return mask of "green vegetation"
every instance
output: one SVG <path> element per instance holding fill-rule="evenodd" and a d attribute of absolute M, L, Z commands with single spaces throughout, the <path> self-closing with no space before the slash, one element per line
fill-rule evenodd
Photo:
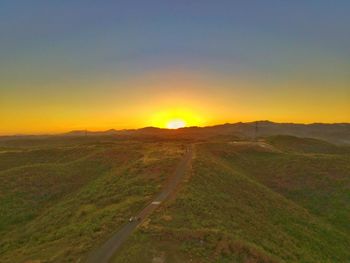
<path fill-rule="evenodd" d="M 327 154 L 342 153 L 350 153 L 350 147 L 341 146 L 337 146 L 325 141 L 323 141 L 311 138 L 299 138 L 292 136 L 284 136 L 280 135 L 278 136 L 274 136 L 266 138 L 268 142 L 281 150 L 288 152 L 305 153 L 323 153 Z"/>
<path fill-rule="evenodd" d="M 175 200 L 171 200 L 157 211 L 132 237 L 115 257 L 114 262 L 155 262 L 350 262 L 349 218 L 350 214 L 350 157 L 348 149 L 331 145 L 319 141 L 283 136 L 276 138 L 266 138 L 271 144 L 261 142 L 251 143 L 204 143 L 196 145 L 196 157 L 193 161 L 193 170 Z M 327 154 L 326 147 L 331 150 Z"/>
<path fill-rule="evenodd" d="M 234 141 L 228 136 L 195 143 L 195 151 L 191 169 L 174 197 L 162 204 L 133 234 L 116 254 L 112 262 L 178 263 L 189 262 L 349 262 L 350 256 L 350 148 L 337 146 L 319 140 L 286 136 L 272 136 L 256 142 Z M 168 175 L 173 172 L 185 149 L 184 142 L 153 139 L 141 140 L 120 140 L 112 136 L 88 136 L 84 137 L 51 137 L 36 139 L 21 139 L 0 141 L 0 262 L 28 262 L 36 260 L 43 262 L 83 262 L 89 252 L 104 243 L 108 237 L 151 200 L 160 189 Z"/>
<path fill-rule="evenodd" d="M 165 179 L 174 169 L 184 149 L 181 143 L 168 143 L 125 141 L 99 137 L 94 139 L 70 138 L 30 140 L 6 142 L 6 151 L 4 145 L 0 154 L 0 262 L 24 262 L 32 260 L 43 262 L 76 262 L 85 258 L 87 253 L 105 241 L 108 236 L 123 224 L 142 207 L 158 192 Z"/>

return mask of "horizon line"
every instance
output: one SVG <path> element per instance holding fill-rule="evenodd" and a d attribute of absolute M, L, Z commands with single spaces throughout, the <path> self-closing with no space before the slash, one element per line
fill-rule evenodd
<path fill-rule="evenodd" d="M 187 126 L 174 129 L 158 127 L 154 126 L 147 126 L 136 128 L 127 128 L 117 129 L 113 128 L 102 130 L 77 129 L 69 130 L 62 132 L 49 132 L 27 133 L 12 133 L 4 134 L 0 132 L 0 137 L 14 137 L 19 136 L 17 137 L 26 136 L 55 136 L 66 135 L 73 132 L 90 132 L 97 133 L 101 132 L 101 133 L 109 131 L 135 131 L 147 128 L 151 128 L 163 130 L 178 130 L 192 128 L 206 128 L 225 125 L 244 124 L 267 122 L 271 123 L 280 124 L 284 124 L 307 125 L 314 125 L 318 124 L 325 125 L 340 125 L 344 124 L 346 125 L 350 125 L 350 122 L 304 122 L 306 123 L 300 122 L 278 122 L 267 120 L 257 120 L 253 121 L 242 122 L 244 121 L 232 122 L 220 123 L 211 125 L 203 126 Z"/>

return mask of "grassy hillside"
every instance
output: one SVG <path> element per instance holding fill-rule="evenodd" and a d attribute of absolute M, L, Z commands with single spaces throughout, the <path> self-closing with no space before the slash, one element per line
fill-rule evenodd
<path fill-rule="evenodd" d="M 24 262 L 32 260 L 39 260 L 43 262 L 77 262 L 82 260 L 90 250 L 99 245 L 114 231 L 148 201 L 158 191 L 168 174 L 173 171 L 184 149 L 182 143 L 148 143 L 142 142 L 107 140 L 99 138 L 95 139 L 69 138 L 51 141 L 43 139 L 38 140 L 6 142 L 0 154 L 0 262 Z"/>
<path fill-rule="evenodd" d="M 215 137 L 215 141 L 196 143 L 192 169 L 174 197 L 162 205 L 130 238 L 115 256 L 112 262 L 168 262 L 346 262 L 350 261 L 350 227 L 350 152 L 348 147 L 340 147 L 319 140 L 286 136 L 274 136 L 258 142 L 232 141 L 232 137 Z M 19 139 L 0 141 L 0 262 L 83 262 L 89 252 L 98 247 L 115 231 L 158 193 L 167 176 L 173 172 L 186 146 L 181 141 L 119 140 L 110 136 L 83 137 L 58 137 Z"/>
<path fill-rule="evenodd" d="M 287 152 L 306 153 L 320 153 L 331 154 L 340 153 L 338 154 L 345 153 L 350 153 L 350 146 L 337 146 L 332 144 L 325 141 L 315 139 L 311 138 L 300 138 L 292 136 L 287 136 L 277 135 L 279 136 L 274 136 L 266 138 L 268 142 L 279 149 Z"/>
<path fill-rule="evenodd" d="M 345 153 L 310 153 L 310 150 L 301 149 L 293 150 L 295 142 L 287 150 L 278 143 L 272 145 L 257 143 L 205 143 L 196 145 L 196 157 L 193 162 L 192 172 L 176 198 L 159 209 L 132 237 L 115 257 L 114 262 L 346 262 L 350 261 L 349 217 L 349 186 L 350 178 L 349 155 Z M 324 143 L 312 141 L 317 144 Z"/>
<path fill-rule="evenodd" d="M 280 137 L 276 144 L 276 138 L 269 138 L 273 145 L 283 152 L 268 151 L 259 147 L 250 150 L 224 145 L 210 145 L 210 150 L 221 156 L 226 160 L 228 164 L 266 186 L 307 209 L 314 214 L 321 217 L 329 223 L 350 234 L 350 190 L 350 148 L 334 146 L 324 142 L 311 139 L 307 139 L 291 137 Z"/>

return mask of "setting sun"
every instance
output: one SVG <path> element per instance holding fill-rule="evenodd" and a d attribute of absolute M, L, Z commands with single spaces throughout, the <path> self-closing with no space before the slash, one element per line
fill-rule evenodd
<path fill-rule="evenodd" d="M 175 129 L 182 128 L 186 126 L 186 122 L 180 119 L 176 119 L 169 121 L 167 124 L 167 128 L 170 129 Z"/>
<path fill-rule="evenodd" d="M 205 123 L 203 119 L 196 113 L 193 110 L 181 108 L 175 108 L 156 112 L 150 119 L 150 124 L 155 127 L 172 129 L 176 129 L 188 126 L 200 126 Z"/>

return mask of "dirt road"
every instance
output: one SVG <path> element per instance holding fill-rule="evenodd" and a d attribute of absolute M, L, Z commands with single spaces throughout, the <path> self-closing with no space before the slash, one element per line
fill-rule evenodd
<path fill-rule="evenodd" d="M 186 151 L 181 161 L 173 174 L 171 174 L 165 186 L 161 192 L 155 197 L 153 201 L 137 214 L 136 217 L 140 220 L 135 220 L 126 224 L 119 229 L 104 245 L 95 251 L 94 251 L 88 256 L 87 263 L 107 263 L 112 257 L 123 243 L 142 222 L 163 202 L 174 192 L 177 186 L 184 176 L 186 172 L 190 166 L 193 150 L 190 144 L 186 149 Z"/>

